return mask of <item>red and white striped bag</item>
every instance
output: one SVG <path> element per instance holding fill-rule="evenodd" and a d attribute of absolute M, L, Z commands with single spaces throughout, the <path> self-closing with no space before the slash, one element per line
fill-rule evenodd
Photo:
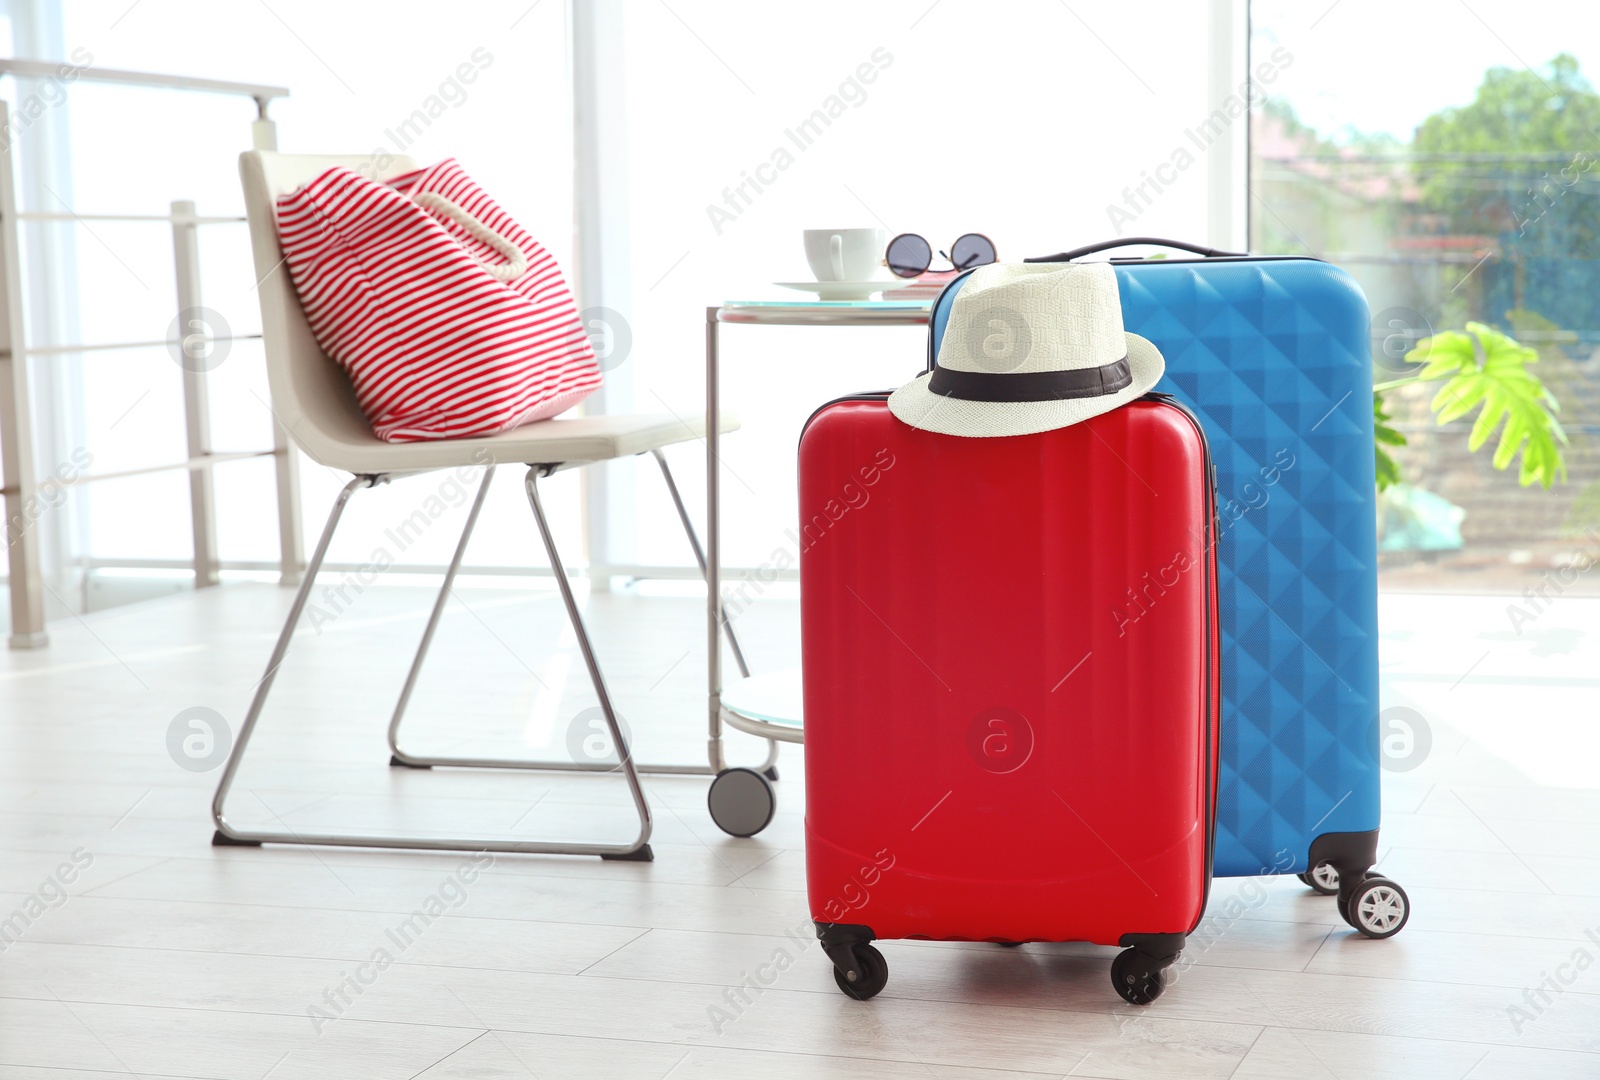
<path fill-rule="evenodd" d="M 562 413 L 601 386 L 602 375 L 571 295 L 554 258 L 469 178 L 453 158 L 386 182 L 372 181 L 345 167 L 332 167 L 276 203 L 280 242 L 295 287 L 318 342 L 349 374 L 362 407 L 379 439 L 401 442 L 492 434 Z"/>

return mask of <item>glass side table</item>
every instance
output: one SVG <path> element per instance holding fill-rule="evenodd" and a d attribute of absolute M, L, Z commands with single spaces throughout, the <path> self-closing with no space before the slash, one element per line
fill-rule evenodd
<path fill-rule="evenodd" d="M 743 678 L 724 687 L 720 644 L 723 622 L 720 595 L 720 444 L 719 331 L 722 324 L 797 326 L 925 326 L 929 322 L 933 299 L 909 301 L 730 301 L 706 309 L 706 385 L 707 509 L 706 544 L 709 758 L 715 775 L 707 801 L 714 823 L 733 836 L 753 836 L 767 826 L 775 810 L 776 800 L 770 780 L 777 778 L 772 755 L 763 770 L 727 766 L 722 743 L 724 725 L 777 742 L 804 742 L 800 670 L 793 668 L 752 676 L 736 646 L 734 656 Z"/>

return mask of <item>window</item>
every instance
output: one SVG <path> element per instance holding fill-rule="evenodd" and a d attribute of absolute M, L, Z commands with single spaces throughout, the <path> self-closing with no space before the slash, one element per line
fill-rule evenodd
<path fill-rule="evenodd" d="M 1529 19 L 1525 6 L 1489 0 L 1450 11 L 1356 0 L 1312 7 L 1275 0 L 1255 0 L 1251 7 L 1253 59 L 1282 58 L 1280 71 L 1251 127 L 1251 243 L 1259 252 L 1318 255 L 1349 269 L 1366 292 L 1372 310 L 1375 379 L 1380 386 L 1401 382 L 1417 370 L 1404 353 L 1429 333 L 1462 330 L 1470 320 L 1487 325 L 1538 351 L 1531 369 L 1559 402 L 1568 478 L 1549 491 L 1519 485 L 1517 464 L 1498 472 L 1491 461 L 1498 436 L 1476 453 L 1469 448 L 1472 417 L 1439 428 L 1429 407 L 1441 384 L 1393 386 L 1383 400 L 1407 446 L 1391 448 L 1403 482 L 1380 497 L 1382 565 L 1388 586 L 1512 587 L 1572 564 L 1576 548 L 1600 556 L 1600 303 L 1599 208 L 1595 166 L 1600 155 L 1600 98 L 1591 79 L 1600 73 L 1600 13 L 1574 6 L 1559 19 Z M 1385 43 L 1424 42 L 1426 49 L 1387 53 Z M 1389 62 L 1406 67 L 1402 77 L 1385 77 Z"/>

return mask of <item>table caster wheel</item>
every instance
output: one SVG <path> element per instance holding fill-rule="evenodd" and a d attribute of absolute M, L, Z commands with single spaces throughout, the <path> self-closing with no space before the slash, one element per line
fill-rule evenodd
<path fill-rule="evenodd" d="M 1315 891 L 1323 895 L 1336 895 L 1339 890 L 1339 873 L 1330 863 L 1322 862 L 1308 872 L 1297 875 L 1302 882 Z"/>
<path fill-rule="evenodd" d="M 1121 997 L 1131 1004 L 1145 1005 L 1154 1001 L 1165 990 L 1165 965 L 1142 953 L 1136 948 L 1127 948 L 1114 959 L 1111 969 L 1111 981 Z"/>
<path fill-rule="evenodd" d="M 853 983 L 837 965 L 834 969 L 834 977 L 839 988 L 848 996 L 863 1001 L 872 998 L 883 989 L 887 981 L 887 964 L 881 953 L 870 944 L 855 945 L 851 951 L 863 977 Z"/>
<path fill-rule="evenodd" d="M 758 771 L 743 767 L 734 767 L 719 773 L 712 782 L 708 794 L 708 808 L 713 822 L 725 832 L 738 837 L 751 837 L 762 831 L 771 822 L 776 806 L 775 793 L 769 781 Z"/>
<path fill-rule="evenodd" d="M 1365 936 L 1376 939 L 1384 939 L 1397 934 L 1409 919 L 1409 899 L 1403 889 L 1390 879 L 1376 875 L 1365 878 L 1350 895 L 1344 910 L 1346 921 Z"/>

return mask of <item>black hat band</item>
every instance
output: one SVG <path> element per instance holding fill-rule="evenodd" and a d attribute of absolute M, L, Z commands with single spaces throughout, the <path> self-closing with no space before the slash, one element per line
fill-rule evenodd
<path fill-rule="evenodd" d="M 979 402 L 1014 403 L 1048 401 L 1108 396 L 1131 386 L 1133 381 L 1128 361 L 1125 357 L 1099 367 L 1053 371 L 1010 373 L 962 371 L 939 366 L 932 372 L 928 385 L 929 392 L 943 396 Z"/>

